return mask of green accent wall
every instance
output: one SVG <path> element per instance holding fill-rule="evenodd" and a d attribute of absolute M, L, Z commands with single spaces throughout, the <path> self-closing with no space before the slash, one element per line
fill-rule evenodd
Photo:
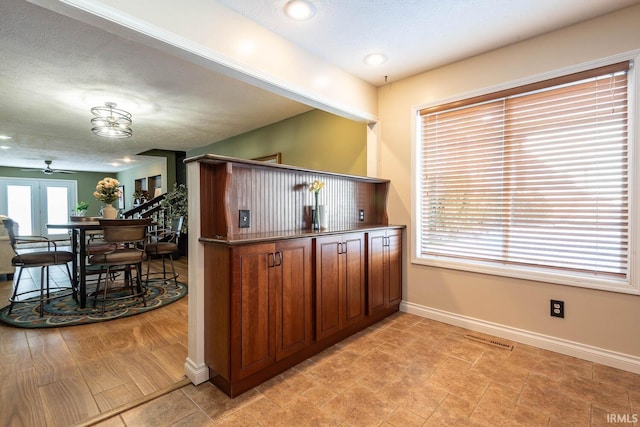
<path fill-rule="evenodd" d="M 78 172 L 74 174 L 60 174 L 46 175 L 40 172 L 26 172 L 22 171 L 18 168 L 0 166 L 0 177 L 17 178 L 53 179 L 60 180 L 75 180 L 77 183 L 77 201 L 84 201 L 89 204 L 89 208 L 87 212 L 87 216 L 98 216 L 102 207 L 102 203 L 93 196 L 97 182 L 106 177 L 111 177 L 116 179 L 124 186 L 125 194 L 125 209 L 131 209 L 133 206 L 133 197 L 135 179 L 161 175 L 163 180 L 162 184 L 163 192 L 167 191 L 166 181 L 167 171 L 167 157 L 159 157 L 149 162 L 118 173 L 110 172 Z M 169 191 L 173 189 L 173 182 L 168 187 Z M 175 179 L 175 171 L 172 178 Z M 117 201 L 114 205 L 117 209 Z"/>
<path fill-rule="evenodd" d="M 281 163 L 312 169 L 356 175 L 366 175 L 367 169 L 367 136 L 366 123 L 353 121 L 319 110 L 312 111 L 200 148 L 188 151 L 187 158 L 202 154 L 214 154 L 249 159 L 261 157 L 281 152 Z"/>
<path fill-rule="evenodd" d="M 240 158 L 251 159 L 281 153 L 281 163 L 305 168 L 356 175 L 366 175 L 367 167 L 367 132 L 366 123 L 353 121 L 319 110 L 313 110 L 293 117 L 201 148 L 188 151 L 187 157 L 208 153 Z M 175 153 L 161 150 L 152 150 L 148 155 L 160 156 L 155 160 L 118 173 L 102 172 L 79 172 L 75 174 L 63 174 L 45 175 L 39 172 L 24 172 L 17 168 L 0 166 L 0 177 L 19 177 L 41 179 L 56 179 L 73 180 L 77 181 L 78 197 L 77 201 L 85 201 L 90 205 L 86 215 L 97 216 L 102 206 L 100 202 L 94 198 L 93 192 L 98 181 L 108 176 L 115 178 L 125 187 L 125 209 L 132 209 L 135 179 L 161 175 L 163 192 L 171 191 L 175 182 L 180 180 L 181 171 L 176 170 L 175 164 L 180 163 Z"/>
<path fill-rule="evenodd" d="M 104 172 L 78 172 L 74 174 L 63 174 L 59 173 L 50 175 L 46 175 L 40 172 L 26 172 L 22 171 L 18 168 L 6 167 L 0 166 L 0 177 L 21 178 L 67 180 L 71 181 L 75 180 L 77 184 L 78 197 L 77 201 L 84 201 L 89 204 L 89 208 L 87 212 L 87 216 L 97 216 L 103 204 L 93 196 L 97 182 L 107 176 L 116 178 L 116 174 Z"/>

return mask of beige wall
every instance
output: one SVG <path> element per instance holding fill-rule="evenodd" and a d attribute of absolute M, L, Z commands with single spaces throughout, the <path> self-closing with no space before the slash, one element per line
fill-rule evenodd
<path fill-rule="evenodd" d="M 618 357 L 612 352 L 619 352 L 633 357 L 625 359 L 640 367 L 640 296 L 600 291 L 415 265 L 407 261 L 405 299 L 433 317 L 441 315 L 480 329 L 485 326 L 494 327 L 505 337 L 510 332 L 521 337 L 531 336 L 540 341 L 549 336 L 553 342 L 567 344 L 565 340 L 577 343 L 583 350 L 592 346 L 604 350 L 608 357 Z M 554 32 L 387 85 L 379 90 L 380 149 L 379 176 L 391 179 L 392 189 L 388 205 L 391 222 L 410 225 L 412 204 L 412 108 L 479 90 L 611 56 L 640 48 L 640 5 L 590 21 Z M 565 300 L 565 319 L 550 318 L 549 313 L 549 299 Z M 413 229 L 408 227 L 407 258 L 412 256 L 414 242 Z"/>
<path fill-rule="evenodd" d="M 307 168 L 357 175 L 366 175 L 367 169 L 366 140 L 367 136 L 366 124 L 346 119 L 318 110 L 313 110 L 289 119 L 245 133 L 205 147 L 189 151 L 187 157 L 208 153 L 248 159 L 260 157 L 280 152 L 282 156 L 282 163 Z"/>

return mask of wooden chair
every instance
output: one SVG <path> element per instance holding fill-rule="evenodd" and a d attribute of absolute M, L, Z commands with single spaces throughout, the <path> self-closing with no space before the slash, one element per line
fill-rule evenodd
<path fill-rule="evenodd" d="M 68 263 L 73 261 L 73 255 L 71 252 L 58 250 L 56 241 L 47 238 L 42 236 L 16 236 L 14 233 L 14 221 L 10 219 L 4 219 L 3 223 L 9 234 L 10 240 L 16 254 L 11 261 L 13 266 L 19 268 L 18 274 L 14 284 L 14 288 L 10 299 L 9 315 L 12 311 L 14 303 L 19 302 L 24 302 L 24 300 L 19 300 L 17 297 L 34 292 L 34 290 L 24 291 L 19 291 L 21 277 L 24 269 L 38 267 L 41 269 L 40 280 L 40 293 L 39 297 L 40 311 L 40 318 L 44 313 L 44 305 L 45 301 L 49 302 L 51 287 L 49 271 L 50 266 L 65 265 L 69 280 L 69 287 L 54 286 L 53 289 L 61 290 L 68 289 L 72 291 L 73 296 L 77 301 L 77 291 L 73 286 L 73 279 L 69 268 Z M 47 250 L 37 250 L 18 253 L 18 246 L 25 243 L 46 243 Z"/>
<path fill-rule="evenodd" d="M 176 220 L 172 221 L 172 225 L 170 229 L 158 230 L 150 236 L 150 240 L 145 249 L 149 259 L 146 276 L 147 282 L 150 280 L 152 275 L 159 276 L 154 280 L 161 280 L 166 284 L 171 280 L 177 288 L 177 279 L 179 275 L 176 273 L 173 260 L 173 255 L 178 249 L 178 244 L 184 220 L 183 215 Z M 162 261 L 162 272 L 154 273 L 150 273 L 150 260 L 155 257 L 161 257 Z M 165 261 L 168 256 L 170 263 L 171 269 L 169 276 L 167 271 Z"/>
<path fill-rule="evenodd" d="M 144 219 L 123 220 L 99 219 L 100 225 L 103 231 L 103 241 L 111 246 L 107 250 L 89 256 L 89 264 L 101 270 L 105 276 L 102 294 L 102 314 L 104 315 L 106 305 L 108 301 L 134 297 L 139 297 L 145 307 L 146 301 L 145 297 L 146 287 L 142 285 L 142 262 L 147 258 L 145 250 L 147 238 L 147 231 L 152 221 L 149 217 Z M 128 287 L 131 291 L 130 295 L 109 297 L 109 292 Z M 99 278 L 95 288 L 93 303 L 95 308 L 100 292 L 101 278 Z M 124 272 L 124 282 L 121 286 L 115 287 L 116 272 Z M 135 271 L 135 278 L 130 274 Z"/>

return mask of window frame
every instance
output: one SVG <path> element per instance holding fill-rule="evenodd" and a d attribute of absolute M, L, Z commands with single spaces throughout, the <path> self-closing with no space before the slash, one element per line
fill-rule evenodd
<path fill-rule="evenodd" d="M 638 198 L 635 193 L 640 177 L 640 151 L 637 140 L 640 133 L 640 77 L 637 69 L 640 64 L 640 49 L 622 54 L 532 76 L 519 80 L 497 85 L 415 106 L 412 110 L 412 140 L 412 237 L 411 264 L 465 271 L 569 286 L 640 295 L 640 276 L 637 264 L 640 235 L 637 231 L 640 227 L 640 212 Z M 526 266 L 498 265 L 496 263 L 470 259 L 450 259 L 434 256 L 423 256 L 420 252 L 422 226 L 421 219 L 421 162 L 421 110 L 434 109 L 441 105 L 455 103 L 541 82 L 614 64 L 623 61 L 631 61 L 628 77 L 628 138 L 629 160 L 628 170 L 629 190 L 629 259 L 626 280 L 622 281 L 609 278 L 600 278 L 563 270 L 542 270 Z"/>

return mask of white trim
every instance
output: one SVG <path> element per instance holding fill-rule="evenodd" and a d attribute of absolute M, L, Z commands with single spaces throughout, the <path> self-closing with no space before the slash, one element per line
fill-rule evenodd
<path fill-rule="evenodd" d="M 402 300 L 400 307 L 401 311 L 471 330 L 492 335 L 525 344 L 567 355 L 634 373 L 640 374 L 640 357 L 613 351 L 568 340 L 508 326 L 424 306 Z"/>
<path fill-rule="evenodd" d="M 205 333 L 204 310 L 204 251 L 198 238 L 201 234 L 200 207 L 200 162 L 195 162 L 187 163 L 188 212 L 189 210 L 188 229 L 191 236 L 188 240 L 189 263 L 188 268 L 189 285 L 188 306 L 188 354 L 184 367 L 186 376 L 196 385 L 209 379 L 209 370 L 205 360 Z"/>
<path fill-rule="evenodd" d="M 412 108 L 416 116 L 421 109 L 428 108 L 492 93 L 559 77 L 592 69 L 624 61 L 634 60 L 637 66 L 640 49 L 630 51 L 611 56 L 550 71 L 506 82 L 456 95 L 443 99 L 433 100 L 427 103 L 417 105 Z M 415 142 L 418 142 L 418 134 L 416 134 Z"/>
<path fill-rule="evenodd" d="M 202 364 L 198 365 L 191 359 L 188 356 L 184 365 L 185 375 L 190 379 L 193 384 L 197 385 L 206 382 L 209 378 L 209 369 L 206 364 Z"/>
<path fill-rule="evenodd" d="M 412 209 L 411 222 L 413 242 L 410 254 L 410 264 L 422 265 L 517 278 L 612 292 L 640 295 L 640 268 L 636 266 L 640 242 L 640 227 L 637 213 L 640 212 L 640 202 L 635 195 L 635 183 L 640 177 L 640 149 L 635 145 L 640 143 L 636 138 L 640 133 L 640 120 L 635 117 L 640 109 L 640 76 L 636 70 L 640 64 L 640 48 L 630 51 L 607 57 L 479 89 L 423 104 L 413 106 L 411 110 L 412 134 L 411 155 L 413 160 L 411 179 Z M 633 61 L 629 70 L 628 89 L 629 93 L 628 114 L 628 133 L 629 161 L 628 180 L 629 208 L 630 212 L 629 231 L 630 241 L 627 280 L 619 281 L 591 276 L 581 276 L 541 269 L 529 269 L 525 267 L 511 267 L 468 260 L 461 261 L 439 257 L 427 257 L 420 255 L 421 229 L 420 194 L 421 158 L 420 154 L 421 134 L 419 115 L 422 109 L 458 101 L 579 72 L 612 64 L 623 61 Z"/>
<path fill-rule="evenodd" d="M 639 281 L 608 279 L 586 274 L 582 275 L 542 269 L 524 266 L 511 267 L 507 265 L 500 265 L 472 260 L 449 260 L 443 257 L 422 258 L 412 259 L 411 263 L 417 265 L 424 265 L 441 268 L 451 269 L 512 278 L 591 289 L 635 295 L 640 295 L 640 285 Z M 628 267 L 632 268 L 633 262 Z"/>

